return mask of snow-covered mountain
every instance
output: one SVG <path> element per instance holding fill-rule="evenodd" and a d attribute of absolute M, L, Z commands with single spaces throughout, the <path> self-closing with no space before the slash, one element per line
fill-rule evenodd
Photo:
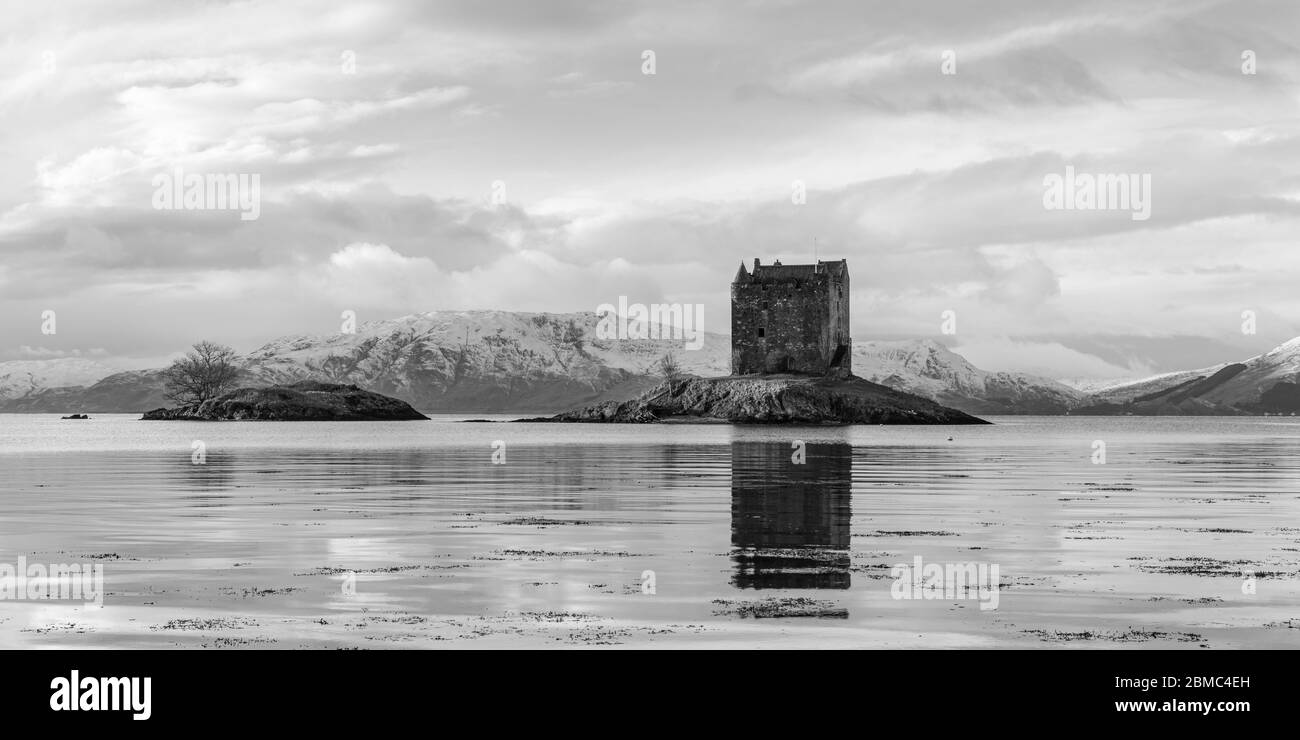
<path fill-rule="evenodd" d="M 115 372 L 102 379 L 84 386 L 39 387 L 17 396 L 0 399 L 0 412 L 54 412 L 63 413 L 86 412 L 139 412 L 169 405 L 164 395 L 164 382 L 161 369 Z"/>
<path fill-rule="evenodd" d="M 1300 336 L 1265 353 L 1239 362 L 1227 363 L 1197 370 L 1164 374 L 1143 380 L 1110 387 L 1093 394 L 1079 413 L 1186 414 L 1293 413 L 1300 410 Z"/>
<path fill-rule="evenodd" d="M 977 368 L 963 357 L 932 340 L 854 342 L 853 374 L 896 389 L 921 395 L 971 414 L 1062 414 L 1080 402 L 1084 394 L 1057 381 L 1024 373 L 990 372 Z"/>
<path fill-rule="evenodd" d="M 113 373 L 115 368 L 94 360 L 74 357 L 38 360 L 21 360 L 0 362 L 0 400 L 18 398 L 44 389 L 88 385 Z"/>
<path fill-rule="evenodd" d="M 1088 393 L 1090 403 L 1127 403 L 1137 398 L 1161 392 L 1186 382 L 1210 376 L 1227 366 L 1227 362 L 1215 366 L 1194 370 L 1187 370 L 1164 373 L 1137 380 L 1120 381 L 1095 388 Z"/>
<path fill-rule="evenodd" d="M 481 413 L 557 411 L 599 400 L 631 398 L 659 381 L 659 360 L 671 352 L 683 372 L 700 375 L 725 375 L 729 371 L 730 339 L 724 335 L 704 333 L 701 348 L 690 351 L 683 339 L 601 339 L 597 333 L 598 316 L 587 313 L 560 314 L 493 311 L 438 311 L 360 325 L 355 333 L 284 337 L 247 354 L 242 383 L 262 385 L 312 379 L 351 383 L 405 400 L 424 411 Z M 160 370 L 100 374 L 98 382 L 83 381 L 86 387 L 68 388 L 34 382 L 0 399 L 0 411 L 136 412 L 167 405 Z"/>
<path fill-rule="evenodd" d="M 627 400 L 659 381 L 658 361 L 671 352 L 684 372 L 705 377 L 729 374 L 730 337 L 705 332 L 700 350 L 686 350 L 682 339 L 600 339 L 597 334 L 598 316 L 588 313 L 561 314 L 494 311 L 440 311 L 363 324 L 354 333 L 280 338 L 246 355 L 243 383 L 261 385 L 311 379 L 350 383 L 408 401 L 424 412 L 503 413 L 560 411 L 605 400 Z M 932 340 L 855 342 L 853 368 L 855 375 L 974 414 L 1139 413 L 1255 413 L 1300 411 L 1300 342 L 1300 337 L 1250 360 L 1122 384 L 1089 394 L 1048 378 L 1019 373 L 985 371 Z M 160 369 L 119 372 L 92 360 L 70 358 L 0 363 L 0 411 L 79 412 L 138 412 L 166 405 Z"/>
<path fill-rule="evenodd" d="M 441 311 L 364 324 L 354 333 L 321 337 L 288 337 L 265 345 L 248 356 L 247 373 L 266 383 L 281 383 L 310 378 L 355 383 L 367 389 L 398 397 L 424 410 L 481 412 L 500 411 L 551 411 L 603 399 L 630 398 L 658 381 L 658 361 L 671 352 L 683 372 L 700 375 L 726 375 L 730 360 L 730 337 L 705 333 L 700 349 L 687 350 L 683 339 L 599 339 L 597 332 L 598 316 L 587 313 L 560 314 L 493 311 Z"/>
<path fill-rule="evenodd" d="M 586 313 L 560 314 L 493 311 L 440 311 L 363 324 L 354 333 L 283 337 L 246 355 L 243 384 L 262 385 L 311 379 L 350 383 L 405 400 L 424 411 L 477 413 L 558 411 L 603 400 L 628 400 L 659 381 L 659 360 L 671 351 L 684 373 L 708 377 L 730 373 L 730 337 L 706 332 L 699 350 L 686 350 L 682 339 L 599 339 L 597 315 Z M 933 341 L 858 342 L 854 350 L 854 372 L 859 376 L 975 414 L 1060 413 L 1075 404 L 1082 394 L 1054 381 L 1023 374 L 985 372 Z M 0 397 L 0 410 L 78 412 L 142 411 L 166 405 L 160 369 L 115 373 L 69 364 L 66 374 L 56 379 L 53 369 Z"/>

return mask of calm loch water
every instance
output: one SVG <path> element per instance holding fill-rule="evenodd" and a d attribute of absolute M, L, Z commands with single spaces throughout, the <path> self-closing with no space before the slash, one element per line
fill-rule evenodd
<path fill-rule="evenodd" d="M 718 425 L 633 426 L 465 423 L 450 417 L 407 423 L 144 423 L 132 414 L 65 422 L 53 416 L 0 415 L 0 562 L 103 564 L 104 604 L 0 599 L 0 647 L 535 647 L 584 645 L 704 647 L 1300 647 L 1300 421 L 1290 419 L 999 417 L 988 427 L 767 428 Z M 996 601 L 978 588 L 921 593 L 900 587 L 896 565 L 997 566 Z"/>

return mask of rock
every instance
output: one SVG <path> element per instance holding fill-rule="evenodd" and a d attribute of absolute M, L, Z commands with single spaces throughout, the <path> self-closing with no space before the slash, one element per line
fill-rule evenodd
<path fill-rule="evenodd" d="M 799 424 L 984 424 L 988 422 L 915 395 L 899 392 L 857 377 L 843 378 L 785 375 L 680 379 L 665 382 L 635 399 L 625 402 L 609 401 L 551 417 L 520 421 L 643 423 L 670 421 Z"/>
<path fill-rule="evenodd" d="M 91 418 L 84 414 L 73 414 L 73 415 L 61 417 L 61 419 L 66 420 L 87 420 Z"/>
<path fill-rule="evenodd" d="M 150 411 L 144 414 L 142 420 L 189 420 L 193 421 L 240 420 L 275 421 L 350 421 L 425 420 L 429 419 L 403 401 L 360 389 L 356 386 L 303 381 L 291 385 L 237 389 L 198 405 Z"/>

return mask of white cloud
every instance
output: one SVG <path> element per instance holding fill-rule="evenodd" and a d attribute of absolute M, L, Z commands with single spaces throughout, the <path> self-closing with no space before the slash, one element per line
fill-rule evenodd
<path fill-rule="evenodd" d="M 431 308 L 582 310 L 621 295 L 707 303 L 713 320 L 726 321 L 727 283 L 741 259 L 812 256 L 849 258 L 856 336 L 932 336 L 941 310 L 958 310 L 962 340 L 995 365 L 999 354 L 1050 368 L 1073 362 L 1103 374 L 1125 369 L 1048 345 L 1031 350 L 1006 337 L 1173 334 L 1223 338 L 1249 307 L 1272 338 L 1300 328 L 1296 254 L 1297 184 L 1288 166 L 1300 153 L 1294 91 L 1300 54 L 1284 35 L 1298 7 L 1161 1 L 1138 9 L 1120 0 L 1027 7 L 1013 14 L 961 1 L 918 8 L 887 2 L 764 3 L 723 10 L 689 4 L 537 3 L 507 15 L 469 3 L 353 3 L 332 7 L 291 0 L 281 3 L 20 5 L 6 11 L 13 38 L 0 51 L 0 111 L 11 146 L 0 151 L 0 329 L 15 347 L 42 343 L 25 318 L 48 304 L 86 312 L 54 352 L 101 345 L 113 353 L 167 354 L 198 325 L 238 346 L 315 327 L 343 300 L 395 315 Z M 1137 224 L 1121 214 L 1043 211 L 1041 177 L 1069 163 L 1092 171 L 1151 172 L 1155 189 L 1152 220 Z M 178 166 L 190 172 L 260 173 L 263 202 L 259 221 L 241 224 L 214 214 L 150 211 L 150 177 Z M 1247 78 L 1236 67 L 1242 38 L 1261 50 L 1259 75 Z M 488 208 L 489 186 L 496 179 L 509 184 L 510 206 Z M 640 52 L 658 50 L 658 75 L 640 75 Z M 939 74 L 939 52 L 956 50 L 958 75 Z M 788 201 L 793 179 L 808 183 L 807 204 Z M 355 75 L 340 68 L 343 51 L 355 53 Z M 58 63 L 52 73 L 40 67 L 46 49 Z"/>
<path fill-rule="evenodd" d="M 987 337 L 959 341 L 952 349 L 980 368 L 992 371 L 1025 372 L 1053 378 L 1121 378 L 1141 377 L 1153 374 L 1153 368 L 1139 363 L 1122 366 L 1109 363 L 1093 355 L 1071 349 L 1057 342 L 1040 342 L 1029 340 L 1018 340 L 1006 337 Z"/>

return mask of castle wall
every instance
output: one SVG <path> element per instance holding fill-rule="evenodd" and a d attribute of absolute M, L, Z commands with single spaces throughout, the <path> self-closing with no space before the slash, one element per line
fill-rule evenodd
<path fill-rule="evenodd" d="M 829 314 L 824 351 L 828 361 L 828 371 L 845 378 L 851 374 L 852 344 L 850 329 L 850 318 L 849 298 L 850 292 L 849 277 L 846 269 L 841 278 L 832 282 L 828 291 Z M 836 363 L 834 367 L 829 367 L 830 362 Z"/>
<path fill-rule="evenodd" d="M 784 372 L 822 374 L 829 372 L 838 348 L 844 346 L 836 374 L 848 375 L 851 352 L 849 336 L 847 271 L 835 279 L 826 269 L 802 278 L 774 280 L 761 277 L 732 284 L 732 374 L 747 374 Z"/>

